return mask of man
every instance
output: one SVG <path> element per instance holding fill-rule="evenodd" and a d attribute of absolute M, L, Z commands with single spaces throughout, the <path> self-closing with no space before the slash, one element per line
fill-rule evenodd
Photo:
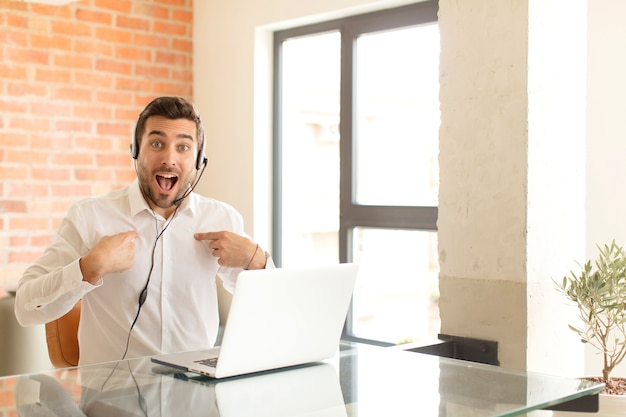
<path fill-rule="evenodd" d="M 233 291 L 238 273 L 243 269 L 260 269 L 273 266 L 266 252 L 244 234 L 242 216 L 229 205 L 191 192 L 206 166 L 204 130 L 199 116 L 192 105 L 182 98 L 160 97 L 149 103 L 138 118 L 130 154 L 135 160 L 137 179 L 126 187 L 101 197 L 84 199 L 70 208 L 58 231 L 55 241 L 34 264 L 25 271 L 18 285 L 15 307 L 16 317 L 22 326 L 42 324 L 60 318 L 82 299 L 79 339 L 81 364 L 186 350 L 204 349 L 215 344 L 219 321 L 215 278 L 219 275 L 228 291 Z"/>

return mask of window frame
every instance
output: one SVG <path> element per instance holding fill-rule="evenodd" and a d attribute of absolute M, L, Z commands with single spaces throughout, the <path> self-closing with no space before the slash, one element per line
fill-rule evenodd
<path fill-rule="evenodd" d="M 272 178 L 273 194 L 272 198 L 273 210 L 272 220 L 273 250 L 273 258 L 277 266 L 282 265 L 282 161 L 282 119 L 281 115 L 282 103 L 282 43 L 291 38 L 333 31 L 340 32 L 341 39 L 340 124 L 339 128 L 340 184 L 339 262 L 352 262 L 352 242 L 350 237 L 353 229 L 359 227 L 432 231 L 437 231 L 438 206 L 385 206 L 356 204 L 356 191 L 354 173 L 355 110 L 354 93 L 357 67 L 355 69 L 355 48 L 358 37 L 364 34 L 381 31 L 437 23 L 438 1 L 431 0 L 400 7 L 282 30 L 274 32 L 273 75 L 273 157 Z M 342 339 L 381 345 L 388 345 L 390 343 L 353 336 L 352 307 L 351 305 L 342 336 Z"/>

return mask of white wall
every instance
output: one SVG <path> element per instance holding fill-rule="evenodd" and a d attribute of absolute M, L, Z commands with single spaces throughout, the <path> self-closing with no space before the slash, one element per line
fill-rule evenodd
<path fill-rule="evenodd" d="M 626 24 L 626 3 L 622 0 L 588 0 L 588 63 L 587 134 L 587 255 L 587 259 L 593 258 L 597 255 L 596 244 L 610 243 L 613 238 L 621 245 L 626 245 L 626 140 Z M 601 366 L 601 358 L 589 350 L 588 355 L 586 374 L 597 374 Z M 626 376 L 626 363 L 614 371 L 614 375 Z"/>

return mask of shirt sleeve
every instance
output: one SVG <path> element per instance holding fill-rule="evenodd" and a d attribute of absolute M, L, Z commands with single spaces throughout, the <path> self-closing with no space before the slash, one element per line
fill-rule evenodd
<path fill-rule="evenodd" d="M 236 285 L 237 277 L 243 268 L 220 267 L 217 272 L 218 277 L 222 280 L 224 289 L 232 294 L 234 291 Z M 251 236 L 245 233 L 244 228 L 243 218 L 240 213 L 230 206 L 226 206 L 230 209 L 229 215 L 230 219 L 230 231 L 242 235 L 249 237 Z M 266 269 L 276 268 L 273 261 L 266 251 L 267 257 Z"/>
<path fill-rule="evenodd" d="M 82 274 L 80 268 L 80 257 L 88 251 L 70 218 L 66 217 L 63 221 L 56 236 L 55 241 L 33 265 L 26 269 L 18 284 L 15 303 L 15 314 L 18 321 L 22 326 L 29 326 L 47 323 L 60 317 L 69 311 L 84 294 L 99 286 L 101 282 L 94 286 L 82 280 Z"/>

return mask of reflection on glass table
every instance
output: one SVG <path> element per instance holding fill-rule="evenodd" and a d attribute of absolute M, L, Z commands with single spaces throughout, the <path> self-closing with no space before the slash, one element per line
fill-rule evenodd
<path fill-rule="evenodd" d="M 576 379 L 514 371 L 499 367 L 386 348 L 353 344 L 342 344 L 334 357 L 325 362 L 217 381 L 152 363 L 149 358 L 143 358 L 0 378 L 0 388 L 14 390 L 14 395 L 1 397 L 9 399 L 9 403 L 0 403 L 0 409 L 11 415 L 14 410 L 18 416 L 218 416 L 222 417 L 261 416 L 315 416 L 338 417 L 395 415 L 429 417 L 464 417 L 513 416 L 581 397 L 598 394 L 604 385 Z"/>

